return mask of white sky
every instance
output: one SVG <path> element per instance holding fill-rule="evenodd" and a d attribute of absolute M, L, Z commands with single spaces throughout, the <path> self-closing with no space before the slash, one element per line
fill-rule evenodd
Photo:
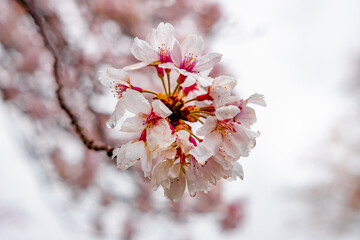
<path fill-rule="evenodd" d="M 356 62 L 360 53 L 360 1 L 301 0 L 245 1 L 225 0 L 228 19 L 235 19 L 233 25 L 223 29 L 224 35 L 217 40 L 214 50 L 224 54 L 223 61 L 239 79 L 238 91 L 245 97 L 257 92 L 265 95 L 268 107 L 264 109 L 257 107 L 258 121 L 256 126 L 262 133 L 254 150 L 250 157 L 241 161 L 244 167 L 245 178 L 243 182 L 227 185 L 233 194 L 236 188 L 250 201 L 249 222 L 237 237 L 241 239 L 314 239 L 310 230 L 294 233 L 294 229 L 288 227 L 288 220 L 299 220 L 301 210 L 286 193 L 319 180 L 321 173 L 311 158 L 322 142 L 328 138 L 329 132 L 343 115 L 349 111 L 351 106 L 345 92 L 345 83 L 354 74 Z"/>

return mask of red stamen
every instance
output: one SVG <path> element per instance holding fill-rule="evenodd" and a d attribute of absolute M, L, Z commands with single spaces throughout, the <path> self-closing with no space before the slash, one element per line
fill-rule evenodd
<path fill-rule="evenodd" d="M 195 56 L 191 53 L 189 53 L 188 56 L 185 56 L 182 63 L 180 67 L 182 69 L 184 69 L 189 72 L 192 72 L 193 69 L 196 65 L 198 61 L 197 58 L 197 56 Z"/>
<path fill-rule="evenodd" d="M 162 63 L 172 62 L 170 51 L 170 48 L 166 47 L 165 44 L 162 44 L 161 47 L 158 47 L 158 51 L 159 59 Z"/>

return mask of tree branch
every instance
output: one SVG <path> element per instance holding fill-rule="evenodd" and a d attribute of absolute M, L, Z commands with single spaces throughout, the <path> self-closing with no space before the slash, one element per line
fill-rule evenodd
<path fill-rule="evenodd" d="M 46 48 L 50 51 L 54 58 L 54 62 L 53 67 L 54 77 L 57 85 L 56 96 L 60 106 L 62 110 L 63 109 L 70 119 L 74 129 L 86 147 L 91 150 L 98 151 L 105 151 L 109 157 L 112 155 L 113 148 L 107 145 L 97 145 L 85 135 L 84 130 L 80 125 L 75 115 L 67 105 L 66 105 L 61 93 L 63 88 L 60 75 L 61 75 L 61 56 L 51 42 L 45 31 L 47 24 L 44 18 L 44 16 L 37 11 L 33 1 L 20 0 L 16 0 L 28 13 L 33 19 L 36 25 L 38 26 L 40 35 L 42 36 Z"/>

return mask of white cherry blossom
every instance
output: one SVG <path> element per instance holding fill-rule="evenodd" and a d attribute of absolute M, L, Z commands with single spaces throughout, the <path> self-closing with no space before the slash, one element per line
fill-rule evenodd
<path fill-rule="evenodd" d="M 213 68 L 213 66 L 220 62 L 222 55 L 217 53 L 209 53 L 202 56 L 204 45 L 202 37 L 193 34 L 189 34 L 183 41 L 181 44 L 176 40 L 175 40 L 173 48 L 171 52 L 172 59 L 172 63 L 161 64 L 160 67 L 174 69 L 183 75 L 194 79 L 199 82 L 200 85 L 206 87 L 212 85 L 212 78 L 208 77 L 204 72 L 209 73 L 208 69 L 209 70 Z"/>
<path fill-rule="evenodd" d="M 144 67 L 148 65 L 153 65 L 170 62 L 172 61 L 171 54 L 175 39 L 174 36 L 175 30 L 173 26 L 169 23 L 163 23 L 163 22 L 158 25 L 158 27 L 150 32 L 146 38 L 147 41 L 141 40 L 136 37 L 132 46 L 131 51 L 135 58 L 141 62 L 136 64 L 125 67 L 124 69 L 129 70 L 135 70 Z"/>
<path fill-rule="evenodd" d="M 139 162 L 145 177 L 149 178 L 154 191 L 161 186 L 167 199 L 175 202 L 180 200 L 186 190 L 192 198 L 199 192 L 208 193 L 221 179 L 234 180 L 238 178 L 243 179 L 243 169 L 238 161 L 240 157 L 247 157 L 250 151 L 255 145 L 259 133 L 250 129 L 256 120 L 255 110 L 248 104 L 266 105 L 263 96 L 255 93 L 245 100 L 231 94 L 237 82 L 235 78 L 228 76 L 208 77 L 208 73 L 221 59 L 221 55 L 217 53 L 202 55 L 204 48 L 203 39 L 197 35 L 189 34 L 180 44 L 174 37 L 175 31 L 172 25 L 168 23 L 162 23 L 147 36 L 146 41 L 135 38 L 131 50 L 133 56 L 141 62 L 121 69 L 107 68 L 99 72 L 99 79 L 105 86 L 110 87 L 112 92 L 117 99 L 115 110 L 106 124 L 113 129 L 121 119 L 120 132 L 134 133 L 134 138 L 128 142 L 114 149 L 112 157 L 116 159 L 118 169 L 125 170 Z M 163 89 L 158 93 L 140 88 L 132 85 L 127 70 L 136 70 L 147 66 L 155 66 Z M 124 119 L 126 111 L 132 115 Z M 171 86 L 175 80 L 177 86 Z"/>
<path fill-rule="evenodd" d="M 176 139 L 175 143 L 168 148 L 164 150 L 165 154 L 162 154 L 163 160 L 158 163 L 154 168 L 152 173 L 152 177 L 151 181 L 153 189 L 157 189 L 161 185 L 164 190 L 164 195 L 169 199 L 173 201 L 177 201 L 181 199 L 186 187 L 186 171 L 187 167 L 186 160 L 186 156 L 190 150 L 194 149 L 194 145 L 189 141 L 190 135 L 187 131 L 182 130 L 176 133 Z"/>
<path fill-rule="evenodd" d="M 171 111 L 159 100 L 154 101 L 151 106 L 148 100 L 140 93 L 136 91 L 128 90 L 123 95 L 124 103 L 127 110 L 136 115 L 133 117 L 127 118 L 124 122 L 121 128 L 121 131 L 126 132 L 134 132 L 141 133 L 145 129 L 147 130 L 146 135 L 147 142 L 151 150 L 153 150 L 157 147 L 163 148 L 168 146 L 175 140 L 175 136 L 173 136 L 168 122 L 163 118 L 170 115 Z"/>
<path fill-rule="evenodd" d="M 130 78 L 125 70 L 108 67 L 99 71 L 98 77 L 101 83 L 106 86 L 111 88 L 115 96 L 119 98 L 122 96 L 122 90 L 126 91 L 125 90 L 130 87 Z"/>
<path fill-rule="evenodd" d="M 99 72 L 98 77 L 102 84 L 110 88 L 114 95 L 116 97 L 119 99 L 116 105 L 115 110 L 107 122 L 107 126 L 110 128 L 114 128 L 125 113 L 126 109 L 124 103 L 122 99 L 122 94 L 131 86 L 130 79 L 128 75 L 124 70 L 113 68 L 108 67 L 103 69 Z"/>
<path fill-rule="evenodd" d="M 127 110 L 136 115 L 126 119 L 121 126 L 121 131 L 126 132 L 131 132 L 140 134 L 145 133 L 145 139 L 140 139 L 146 142 L 146 144 L 148 151 L 153 152 L 157 150 L 166 148 L 174 142 L 176 137 L 173 134 L 168 122 L 164 118 L 170 115 L 171 111 L 159 100 L 153 101 L 152 106 L 149 102 L 140 92 L 129 90 L 123 94 L 124 104 Z M 146 176 L 151 172 L 151 158 L 149 163 L 142 162 L 142 166 Z"/>
<path fill-rule="evenodd" d="M 204 138 L 195 149 L 190 152 L 200 163 L 204 163 L 207 159 L 216 154 L 220 147 L 231 157 L 238 158 L 241 156 L 248 156 L 250 149 L 254 147 L 256 142 L 256 137 L 258 137 L 259 133 L 253 131 L 243 126 L 239 123 L 231 120 L 240 110 L 235 106 L 226 106 L 219 108 L 216 112 L 216 117 L 208 117 L 202 127 L 198 130 L 197 134 L 204 136 Z"/>
<path fill-rule="evenodd" d="M 256 114 L 254 109 L 248 106 L 249 103 L 258 105 L 263 106 L 265 107 L 266 105 L 263 95 L 255 93 L 248 98 L 249 99 L 243 100 L 237 97 L 231 98 L 233 99 L 228 102 L 235 105 L 240 109 L 240 112 L 236 115 L 235 120 L 248 128 L 250 128 L 257 120 Z"/>
<path fill-rule="evenodd" d="M 229 102 L 231 96 L 231 92 L 234 88 L 237 82 L 233 77 L 225 76 L 220 76 L 215 78 L 211 86 L 209 95 L 212 97 L 215 107 L 225 106 L 224 105 Z"/>
<path fill-rule="evenodd" d="M 147 152 L 145 148 L 145 145 L 143 141 L 131 141 L 118 148 L 114 149 L 112 158 L 116 157 L 117 165 L 118 169 L 124 170 L 130 167 L 136 163 L 137 161 L 141 161 L 142 162 L 147 161 Z"/>

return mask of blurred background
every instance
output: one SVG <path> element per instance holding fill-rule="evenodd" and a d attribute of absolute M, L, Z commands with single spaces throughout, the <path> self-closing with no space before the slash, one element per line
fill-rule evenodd
<path fill-rule="evenodd" d="M 360 0 L 256 0 L 252 1 L 238 0 L 91 0 L 47 0 L 25 1 L 27 7 L 14 0 L 0 0 L 0 225 L 0 239 L 177 239 L 181 240 L 202 239 L 360 239 Z M 75 115 L 85 134 L 97 143 L 116 147 L 128 140 L 116 132 L 107 129 L 105 123 L 116 103 L 111 93 L 98 82 L 96 75 L 99 68 L 106 65 L 120 68 L 136 61 L 132 56 L 129 49 L 135 36 L 144 39 L 147 33 L 161 21 L 173 23 L 179 40 L 189 33 L 196 33 L 204 37 L 207 51 L 223 53 L 222 63 L 213 69 L 212 76 L 223 74 L 231 75 L 239 80 L 235 93 L 245 98 L 256 92 L 264 94 L 268 108 L 256 108 L 258 121 L 253 128 L 262 133 L 249 157 L 240 159 L 245 175 L 244 181 L 229 182 L 223 181 L 208 194 L 199 194 L 194 198 L 185 195 L 179 203 L 174 204 L 164 199 L 161 188 L 154 192 L 137 167 L 127 171 L 118 171 L 114 163 L 105 153 L 88 150 L 74 131 L 69 118 L 61 108 L 56 98 L 57 83 L 54 78 L 54 53 L 48 51 L 33 19 L 29 16 L 29 12 L 39 18 L 43 33 L 59 57 L 62 94 L 65 103 Z M 135 78 L 150 85 L 153 84 L 150 72 L 140 72 Z"/>

